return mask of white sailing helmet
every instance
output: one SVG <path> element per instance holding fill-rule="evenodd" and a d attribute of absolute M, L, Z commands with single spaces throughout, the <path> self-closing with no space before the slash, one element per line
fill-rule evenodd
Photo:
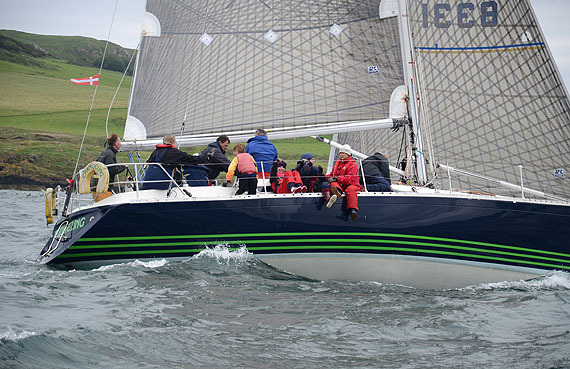
<path fill-rule="evenodd" d="M 343 144 L 339 149 L 339 154 L 343 152 L 349 154 L 347 155 L 352 155 L 351 147 L 347 144 Z"/>

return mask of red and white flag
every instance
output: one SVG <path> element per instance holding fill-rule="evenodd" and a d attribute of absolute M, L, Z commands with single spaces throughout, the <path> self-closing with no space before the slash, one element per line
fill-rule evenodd
<path fill-rule="evenodd" d="M 98 85 L 100 74 L 97 74 L 97 75 L 85 78 L 71 79 L 69 80 L 73 83 L 83 85 Z"/>

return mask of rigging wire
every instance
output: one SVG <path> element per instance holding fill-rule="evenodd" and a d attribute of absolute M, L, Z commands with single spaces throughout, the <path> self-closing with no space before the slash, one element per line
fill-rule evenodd
<path fill-rule="evenodd" d="M 116 90 L 109 107 L 106 119 L 105 129 L 106 131 L 106 137 L 108 137 L 109 136 L 108 125 L 110 115 L 113 104 L 120 89 L 122 83 L 134 58 L 134 57 L 139 49 L 140 45 L 140 40 L 132 55 L 119 83 Z"/>
<path fill-rule="evenodd" d="M 99 85 L 98 83 L 95 87 L 91 104 L 81 143 L 72 179 L 74 178 L 77 173 L 77 170 L 81 156 L 82 151 L 84 144 L 85 139 L 91 116 L 97 91 Z M 103 67 L 108 46 L 111 32 L 114 21 L 115 16 L 118 3 L 118 0 L 116 1 L 107 38 L 103 54 L 102 59 L 99 70 L 100 75 Z"/>
<path fill-rule="evenodd" d="M 109 131 L 108 126 L 111 110 L 117 95 L 125 78 L 131 64 L 135 56 L 139 50 L 141 44 L 141 40 L 139 42 L 134 50 L 128 63 L 125 69 L 117 87 L 114 95 L 110 104 L 106 118 L 105 126 L 106 136 L 109 137 Z M 144 168 L 137 166 L 131 153 L 128 153 L 127 155 L 130 161 L 135 164 L 134 169 L 138 180 L 142 181 L 144 177 Z M 143 163 L 137 150 L 136 153 L 140 163 Z M 127 171 L 129 170 L 127 166 Z M 136 140 L 135 143 L 136 146 Z"/>
<path fill-rule="evenodd" d="M 400 167 L 401 161 L 402 160 L 403 160 L 401 156 L 402 154 L 404 144 L 406 136 L 406 128 L 404 128 L 404 130 L 402 132 L 402 140 L 401 138 L 400 146 L 398 151 L 398 155 L 396 163 L 397 166 Z M 401 167 L 400 169 L 402 169 Z"/>

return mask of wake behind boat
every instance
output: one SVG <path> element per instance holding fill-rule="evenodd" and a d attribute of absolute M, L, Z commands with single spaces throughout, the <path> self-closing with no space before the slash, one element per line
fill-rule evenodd
<path fill-rule="evenodd" d="M 235 188 L 217 186 L 193 187 L 170 178 L 167 190 L 142 190 L 144 163 L 130 163 L 135 177 L 123 185 L 131 189 L 95 203 L 78 196 L 80 173 L 60 209 L 62 216 L 38 259 L 42 263 L 78 266 L 147 258 L 189 257 L 212 245 L 244 246 L 259 259 L 286 271 L 316 279 L 370 280 L 429 288 L 448 288 L 480 283 L 525 279 L 554 270 L 570 270 L 570 187 L 565 176 L 570 154 L 569 98 L 528 2 L 479 2 L 361 1 L 338 4 L 294 2 L 236 2 L 205 6 L 191 1 L 177 3 L 149 1 L 125 133 L 129 151 L 152 148 L 163 135 L 184 131 L 179 140 L 184 145 L 208 144 L 223 132 L 234 142 L 245 142 L 257 127 L 267 128 L 272 139 L 333 134 L 330 168 L 339 142 L 351 144 L 354 156 L 362 159 L 382 146 L 396 159 L 399 169 L 391 168 L 405 185 L 394 185 L 394 192 L 360 192 L 358 219 L 351 222 L 344 198 L 328 210 L 320 193 L 277 194 L 266 191 L 263 181 L 256 196 L 234 196 Z"/>

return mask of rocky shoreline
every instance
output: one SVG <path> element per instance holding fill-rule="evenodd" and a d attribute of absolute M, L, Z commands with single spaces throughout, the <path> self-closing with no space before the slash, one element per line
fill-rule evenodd
<path fill-rule="evenodd" d="M 38 181 L 33 179 L 20 176 L 15 176 L 9 175 L 7 176 L 0 176 L 0 189 L 5 190 L 16 190 L 39 191 L 44 190 L 50 187 L 55 187 L 59 184 L 57 182 L 54 186 L 54 182 L 42 181 Z"/>
<path fill-rule="evenodd" d="M 49 187 L 55 187 L 58 185 L 65 185 L 65 178 L 57 178 L 41 173 L 37 166 L 37 162 L 39 155 L 33 154 L 25 155 L 15 154 L 9 155 L 0 155 L 0 189 L 31 190 L 43 190 Z"/>
<path fill-rule="evenodd" d="M 45 133 L 34 133 L 8 128 L 0 128 L 0 139 L 4 144 L 0 152 L 0 189 L 33 190 L 44 190 L 49 187 L 66 186 L 67 184 L 65 173 L 70 177 L 76 161 L 73 156 L 68 154 L 72 149 L 68 148 L 77 139 L 69 135 Z M 93 157 L 100 148 L 95 148 L 90 151 L 86 150 L 86 157 Z"/>

